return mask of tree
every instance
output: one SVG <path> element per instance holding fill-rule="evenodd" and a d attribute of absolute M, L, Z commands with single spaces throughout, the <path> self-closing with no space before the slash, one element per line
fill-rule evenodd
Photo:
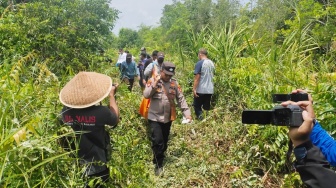
<path fill-rule="evenodd" d="M 121 28 L 118 35 L 119 36 L 118 41 L 118 47 L 121 48 L 131 47 L 140 46 L 142 43 L 137 31 L 131 29 L 125 28 Z"/>
<path fill-rule="evenodd" d="M 217 28 L 222 27 L 228 23 L 235 20 L 239 15 L 239 11 L 240 5 L 238 0 L 217 0 L 219 1 L 215 4 L 214 5 L 212 13 L 213 15 L 211 19 L 211 23 L 212 27 Z"/>
<path fill-rule="evenodd" d="M 33 51 L 40 55 L 37 57 L 43 61 L 51 61 L 50 68 L 57 73 L 58 72 L 66 69 L 67 66 L 71 66 L 77 70 L 85 69 L 92 60 L 93 56 L 110 45 L 106 42 L 113 40 L 111 31 L 118 16 L 118 11 L 109 7 L 109 0 L 49 0 L 41 1 L 35 0 L 28 3 L 18 3 L 10 6 L 15 8 L 11 8 L 3 12 L 0 24 L 0 62 L 10 58 L 24 56 L 28 53 Z"/>
<path fill-rule="evenodd" d="M 329 52 L 333 51 L 332 46 L 336 38 L 334 34 L 336 30 L 336 4 L 331 1 L 322 1 L 309 0 L 305 1 L 299 1 L 292 5 L 294 17 L 285 21 L 287 28 L 281 30 L 281 34 L 287 36 L 293 31 L 297 30 L 301 30 L 307 27 L 310 29 L 310 34 L 315 38 L 318 43 L 320 47 L 318 53 L 322 55 L 328 54 Z"/>
<path fill-rule="evenodd" d="M 161 26 L 162 26 L 168 41 L 178 41 L 185 40 L 186 36 L 186 30 L 189 25 L 188 20 L 189 22 L 189 13 L 186 7 L 183 3 L 174 1 L 175 2 L 171 5 L 165 5 L 163 11 L 163 15 L 160 20 Z"/>
<path fill-rule="evenodd" d="M 198 33 L 203 31 L 204 28 L 207 27 L 220 30 L 227 25 L 229 22 L 234 21 L 239 14 L 237 12 L 240 7 L 239 1 L 235 0 L 221 0 L 217 1 L 205 0 L 185 0 L 181 1 L 175 1 L 170 5 L 166 5 L 163 10 L 163 15 L 160 20 L 161 24 L 166 35 L 168 41 L 172 41 L 180 46 L 187 47 L 191 45 L 188 42 L 188 32 Z"/>

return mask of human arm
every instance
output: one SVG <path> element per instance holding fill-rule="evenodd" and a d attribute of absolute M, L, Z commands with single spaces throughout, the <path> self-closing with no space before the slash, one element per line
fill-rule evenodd
<path fill-rule="evenodd" d="M 134 61 L 135 70 L 135 74 L 138 80 L 140 80 L 140 72 L 135 62 Z"/>
<path fill-rule="evenodd" d="M 328 134 L 326 130 L 323 129 L 319 123 L 317 120 L 310 135 L 310 138 L 313 144 L 317 146 L 322 152 L 328 161 L 332 166 L 336 166 L 336 143 L 335 139 Z"/>
<path fill-rule="evenodd" d="M 138 70 L 137 66 L 135 62 L 132 62 L 133 68 L 133 73 L 131 73 L 135 76 L 133 77 L 138 77 L 140 75 L 139 68 Z"/>
<path fill-rule="evenodd" d="M 149 79 L 143 92 L 143 96 L 148 99 L 148 98 L 152 98 L 150 97 L 155 93 L 157 89 L 160 84 L 159 81 L 160 83 L 160 75 L 157 75 L 156 78 L 153 78 Z"/>
<path fill-rule="evenodd" d="M 301 126 L 297 127 L 289 127 L 289 136 L 293 143 L 294 147 L 295 147 L 309 141 L 309 136 L 312 130 L 313 126 L 313 117 L 311 117 L 311 114 L 315 113 L 313 111 L 312 103 L 309 101 L 301 101 L 297 102 L 287 101 L 280 104 L 285 107 L 287 107 L 289 105 L 296 105 L 298 106 L 303 110 L 302 115 L 303 120 L 304 120 Z"/>
<path fill-rule="evenodd" d="M 154 65 L 152 64 L 154 63 L 150 63 L 145 69 L 144 71 L 144 75 L 147 76 L 151 76 L 152 70 Z"/>
<path fill-rule="evenodd" d="M 194 97 L 199 97 L 197 94 L 197 90 L 199 83 L 200 78 L 200 74 L 196 74 L 195 76 L 194 74 L 194 80 L 193 89 L 193 93 Z"/>
<path fill-rule="evenodd" d="M 336 143 L 335 139 L 328 134 L 327 131 L 322 128 L 317 120 L 313 126 L 310 136 L 310 139 L 314 145 L 318 147 L 324 155 L 329 163 L 333 166 L 336 166 Z M 303 90 L 298 89 L 291 92 L 294 93 L 305 93 L 305 91 Z M 311 95 L 308 95 L 308 98 L 311 103 L 311 107 L 313 103 L 313 101 Z M 315 119 L 315 115 L 314 111 L 310 111 L 313 112 L 309 115 Z"/>
<path fill-rule="evenodd" d="M 125 67 L 124 63 L 120 63 L 119 66 L 119 71 L 122 79 L 123 77 L 124 79 L 125 73 Z"/>
<path fill-rule="evenodd" d="M 302 116 L 303 120 L 303 124 L 298 128 L 289 128 L 289 136 L 293 143 L 294 147 L 294 152 L 296 160 L 295 163 L 295 169 L 299 174 L 303 183 L 308 187 L 334 187 L 336 180 L 336 176 L 335 172 L 331 169 L 326 157 L 320 149 L 314 145 L 309 138 L 309 135 L 313 128 L 314 127 L 312 114 L 314 114 L 312 105 L 312 101 L 302 101 L 295 103 L 291 101 L 288 101 L 281 104 L 285 106 L 290 104 L 299 106 L 303 109 Z"/>
<path fill-rule="evenodd" d="M 115 66 L 119 68 L 120 69 L 121 62 L 120 64 L 120 62 L 116 62 Z"/>
<path fill-rule="evenodd" d="M 119 113 L 119 109 L 116 102 L 115 97 L 116 92 L 118 85 L 119 84 L 114 84 L 116 85 L 113 85 L 109 95 L 110 100 L 109 103 L 109 107 L 112 113 L 116 114 L 117 118 L 117 122 L 119 122 L 119 118 L 120 114 Z"/>
<path fill-rule="evenodd" d="M 303 111 L 302 113 L 302 117 L 304 121 L 300 127 L 290 127 L 289 130 L 289 136 L 293 143 L 294 147 L 295 147 L 309 140 L 309 136 L 313 128 L 313 119 L 315 118 L 315 114 L 314 112 L 312 99 L 311 95 L 308 95 L 308 101 L 298 101 L 300 102 L 287 101 L 280 104 L 285 107 L 289 105 L 296 105 L 300 107 Z M 306 91 L 299 89 L 295 90 L 293 90 L 292 93 L 306 93 Z"/>
<path fill-rule="evenodd" d="M 197 93 L 197 89 L 199 84 L 201 75 L 201 71 L 204 60 L 200 60 L 202 61 L 198 61 L 195 66 L 194 73 L 194 78 L 193 89 L 193 93 L 194 97 L 198 97 Z"/>
<path fill-rule="evenodd" d="M 184 96 L 180 87 L 176 81 L 177 86 L 176 93 L 176 99 L 178 103 L 178 106 L 181 110 L 185 118 L 191 121 L 192 119 L 190 108 L 189 108 Z"/>

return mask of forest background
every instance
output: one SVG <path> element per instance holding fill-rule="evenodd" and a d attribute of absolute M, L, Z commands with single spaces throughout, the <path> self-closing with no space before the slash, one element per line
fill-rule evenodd
<path fill-rule="evenodd" d="M 174 122 L 165 165 L 164 177 L 155 177 L 151 161 L 152 153 L 147 135 L 146 122 L 137 114 L 141 98 L 141 90 L 137 85 L 133 92 L 128 92 L 127 87 L 122 83 L 116 95 L 122 118 L 117 128 L 110 131 L 113 141 L 112 159 L 109 164 L 112 181 L 109 187 L 301 187 L 300 176 L 284 164 L 288 140 L 286 127 L 247 125 L 241 124 L 241 114 L 244 109 L 270 109 L 275 105 L 271 101 L 271 93 L 288 93 L 297 88 L 307 89 L 313 96 L 317 118 L 333 137 L 335 134 L 335 61 L 336 4 L 332 1 L 324 0 L 291 0 L 287 1 L 273 0 L 258 0 L 254 6 L 241 6 L 237 0 L 186 0 L 176 1 L 164 7 L 159 27 L 152 27 L 143 25 L 137 30 L 122 28 L 117 36 L 111 32 L 118 17 L 119 10 L 111 8 L 109 0 L 13 0 L 0 2 L 0 131 L 0 187 L 80 187 L 85 181 L 82 176 L 82 169 L 73 157 L 73 151 L 66 151 L 60 147 L 59 140 L 72 134 L 69 128 L 58 123 L 58 118 L 62 107 L 58 97 L 59 91 L 70 78 L 80 71 L 94 71 L 110 75 L 114 82 L 119 82 L 119 73 L 114 65 L 117 58 L 117 50 L 121 47 L 127 49 L 138 58 L 140 46 L 146 46 L 149 53 L 154 50 L 165 51 L 167 60 L 177 64 L 177 78 L 191 108 L 193 71 L 199 48 L 205 47 L 216 66 L 215 84 L 216 88 L 213 100 L 213 107 L 205 121 L 196 121 L 187 125 L 180 123 L 182 115 Z"/>

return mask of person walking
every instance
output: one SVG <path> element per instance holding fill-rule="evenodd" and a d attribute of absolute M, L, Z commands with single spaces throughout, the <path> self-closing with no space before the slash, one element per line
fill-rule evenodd
<path fill-rule="evenodd" d="M 201 120 L 204 118 L 202 109 L 206 110 L 206 111 L 210 110 L 210 106 L 211 98 L 214 93 L 214 85 L 213 81 L 214 73 L 214 64 L 207 56 L 208 54 L 206 49 L 202 48 L 198 51 L 198 55 L 199 61 L 196 63 L 194 71 L 194 79 L 193 90 L 194 100 L 193 104 L 195 112 L 197 119 Z"/>
<path fill-rule="evenodd" d="M 144 67 L 147 60 L 146 55 L 146 53 L 145 52 L 141 52 L 140 57 L 140 59 L 137 67 L 138 67 L 140 77 L 139 82 L 140 87 L 143 89 L 145 86 L 146 82 L 144 72 Z"/>
<path fill-rule="evenodd" d="M 124 48 L 119 48 L 119 50 L 118 55 L 119 53 L 118 59 L 116 63 L 116 67 L 119 67 L 120 68 L 121 63 L 125 61 L 126 59 L 126 57 L 127 53 L 122 49 Z"/>
<path fill-rule="evenodd" d="M 148 64 L 148 65 L 144 71 L 144 75 L 148 77 L 150 77 L 152 73 L 152 71 L 154 68 L 155 65 L 157 72 L 157 74 L 160 74 L 160 71 L 164 60 L 165 54 L 164 56 L 164 52 L 158 52 L 157 55 L 157 60 L 152 62 L 153 63 Z"/>
<path fill-rule="evenodd" d="M 62 122 L 66 125 L 70 126 L 75 131 L 76 137 L 77 147 L 70 149 L 77 150 L 77 157 L 80 158 L 80 164 L 87 166 L 85 173 L 86 177 L 101 178 L 102 182 L 107 182 L 109 179 L 109 169 L 106 164 L 110 157 L 110 136 L 105 129 L 105 125 L 109 125 L 113 128 L 119 123 L 119 110 L 114 96 L 118 85 L 112 85 L 112 81 L 110 77 L 99 73 L 91 72 L 80 72 L 67 83 L 60 92 L 59 97 L 60 101 L 64 106 L 61 113 Z M 101 101 L 109 95 L 109 107 L 101 105 Z"/>
<path fill-rule="evenodd" d="M 126 57 L 126 61 L 123 62 L 120 66 L 120 68 L 121 80 L 127 84 L 128 86 L 129 91 L 132 91 L 133 83 L 134 83 L 134 79 L 137 75 L 139 80 L 139 69 L 137 69 L 137 66 L 135 62 L 133 61 L 132 60 L 132 54 L 128 53 Z"/>
<path fill-rule="evenodd" d="M 161 69 L 160 74 L 153 77 L 149 79 L 143 92 L 144 97 L 150 100 L 150 104 L 148 114 L 148 118 L 150 129 L 153 154 L 153 162 L 155 166 L 155 175 L 160 176 L 163 172 L 163 162 L 166 154 L 164 154 L 168 147 L 168 139 L 172 123 L 176 118 L 176 110 L 175 99 L 178 105 L 185 117 L 191 121 L 192 120 L 191 113 L 183 94 L 176 80 L 171 77 L 175 74 L 175 65 L 170 62 L 164 62 Z"/>
<path fill-rule="evenodd" d="M 147 52 L 145 47 L 141 47 L 140 52 L 140 54 L 144 53 L 145 54 L 145 58 L 148 59 L 152 57 L 147 53 Z"/>
<path fill-rule="evenodd" d="M 152 57 L 153 61 L 156 61 L 157 60 L 158 52 L 160 51 L 154 50 L 152 53 Z"/>

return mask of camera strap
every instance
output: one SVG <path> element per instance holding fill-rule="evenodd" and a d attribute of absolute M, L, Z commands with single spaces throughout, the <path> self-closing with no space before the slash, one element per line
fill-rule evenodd
<path fill-rule="evenodd" d="M 293 151 L 293 144 L 291 140 L 292 139 L 289 139 L 288 144 L 288 149 L 286 153 L 286 159 L 285 163 L 289 171 L 290 172 L 296 171 L 295 170 L 295 169 L 291 161 L 290 160 L 291 155 Z"/>

